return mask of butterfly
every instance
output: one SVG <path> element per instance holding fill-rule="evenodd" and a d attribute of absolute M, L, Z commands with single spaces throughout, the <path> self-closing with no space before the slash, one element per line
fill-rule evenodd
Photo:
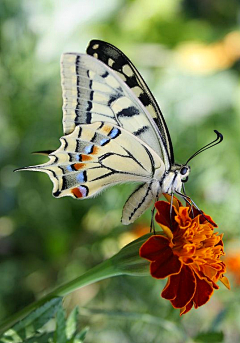
<path fill-rule="evenodd" d="M 85 199 L 95 196 L 107 187 L 122 183 L 133 182 L 140 183 L 127 200 L 123 208 L 122 219 L 122 224 L 129 224 L 133 222 L 163 193 L 172 195 L 176 193 L 188 201 L 189 197 L 182 193 L 183 185 L 187 180 L 190 172 L 189 161 L 199 153 L 220 142 L 224 138 L 216 129 L 217 138 L 199 150 L 183 164 L 175 163 L 173 148 L 169 131 L 161 111 L 154 97 L 137 69 L 122 51 L 107 42 L 96 40 L 91 40 L 87 49 L 87 54 L 71 53 L 63 53 L 61 60 L 61 80 L 63 100 L 63 126 L 64 136 L 60 138 L 61 146 L 55 151 L 48 151 L 49 161 L 44 164 L 22 168 L 20 170 L 33 170 L 47 173 L 53 183 L 53 195 L 57 197 L 70 196 L 80 199 Z"/>

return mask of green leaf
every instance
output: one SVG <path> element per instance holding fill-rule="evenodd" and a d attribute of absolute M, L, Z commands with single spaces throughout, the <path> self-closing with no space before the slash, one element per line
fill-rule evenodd
<path fill-rule="evenodd" d="M 74 335 L 77 329 L 77 325 L 79 312 L 78 307 L 75 307 L 71 313 L 70 314 L 67 320 L 66 325 L 66 335 L 68 339 L 71 339 Z"/>
<path fill-rule="evenodd" d="M 81 332 L 76 335 L 74 341 L 72 342 L 76 343 L 80 343 L 84 342 L 86 335 L 89 329 L 87 326 L 86 329 L 85 327 L 82 331 L 81 329 Z"/>
<path fill-rule="evenodd" d="M 19 343 L 23 343 L 21 342 L 28 343 L 51 343 L 52 341 L 53 336 L 53 332 L 48 332 L 50 333 L 46 333 L 40 334 L 40 333 L 35 336 L 32 337 L 28 339 L 24 339 L 24 341 L 18 336 L 19 337 L 15 336 L 14 338 L 12 337 L 7 337 L 2 339 L 1 342 L 8 343 L 14 343 L 12 342 Z"/>
<path fill-rule="evenodd" d="M 223 332 L 215 332 L 211 331 L 213 332 L 207 332 L 198 334 L 194 339 L 196 342 L 200 342 L 207 343 L 205 342 L 212 343 L 219 343 L 223 342 L 224 338 L 224 336 Z"/>
<path fill-rule="evenodd" d="M 45 303 L 40 307 L 33 311 L 23 319 L 15 324 L 12 328 L 8 330 L 3 334 L 1 338 L 0 343 L 11 342 L 21 342 L 34 335 L 38 329 L 39 329 L 49 321 L 55 314 L 63 302 L 61 297 L 55 297 Z"/>
<path fill-rule="evenodd" d="M 63 308 L 64 307 L 60 307 L 56 315 L 56 328 L 54 338 L 54 342 L 57 343 L 65 343 L 67 342 L 66 331 L 66 325 L 65 312 Z"/>
<path fill-rule="evenodd" d="M 20 336 L 14 331 L 11 329 L 7 331 L 2 337 L 0 341 L 0 343 L 8 343 L 13 342 L 15 343 L 22 342 L 22 340 Z"/>
<path fill-rule="evenodd" d="M 51 333 L 43 333 L 43 334 L 32 337 L 24 341 L 24 343 L 51 343 L 53 340 L 53 334 L 54 336 L 53 332 L 49 332 Z"/>

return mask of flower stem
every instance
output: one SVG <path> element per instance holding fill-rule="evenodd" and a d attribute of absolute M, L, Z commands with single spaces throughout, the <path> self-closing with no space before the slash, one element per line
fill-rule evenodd
<path fill-rule="evenodd" d="M 12 316 L 3 322 L 0 326 L 0 332 L 1 334 L 10 328 L 17 322 L 21 320 L 31 312 L 35 310 L 51 299 L 57 297 L 61 297 L 65 296 L 71 292 L 75 291 L 75 290 L 85 286 L 107 278 L 115 276 L 124 274 L 124 272 L 120 270 L 112 263 L 112 259 L 109 259 L 96 266 L 89 270 L 84 274 L 69 282 L 65 284 L 60 286 L 39 300 L 36 301 L 29 305 Z"/>

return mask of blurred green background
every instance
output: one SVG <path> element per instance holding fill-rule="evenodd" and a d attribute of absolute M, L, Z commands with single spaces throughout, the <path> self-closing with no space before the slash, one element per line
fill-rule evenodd
<path fill-rule="evenodd" d="M 122 207 L 130 192 L 129 185 L 113 187 L 94 199 L 79 201 L 69 198 L 54 199 L 51 194 L 52 184 L 46 174 L 29 172 L 13 173 L 15 168 L 46 162 L 46 158 L 31 154 L 31 152 L 58 148 L 62 130 L 62 104 L 60 80 L 60 55 L 64 52 L 84 52 L 89 40 L 96 38 L 106 40 L 124 51 L 141 72 L 158 101 L 167 121 L 172 138 L 177 162 L 184 163 L 196 150 L 215 138 L 214 128 L 224 134 L 224 141 L 218 146 L 205 152 L 191 161 L 192 172 L 186 187 L 188 195 L 219 224 L 219 231 L 224 233 L 225 249 L 229 257 L 229 277 L 233 287 L 230 292 L 222 286 L 205 306 L 180 318 L 178 310 L 173 310 L 170 304 L 159 296 L 165 282 L 146 277 L 118 277 L 103 281 L 75 292 L 65 300 L 65 306 L 68 310 L 79 304 L 81 325 L 90 325 L 87 342 L 141 343 L 152 342 L 193 342 L 200 333 L 210 331 L 224 332 L 223 342 L 240 342 L 240 227 L 239 223 L 240 120 L 240 33 L 239 29 L 240 5 L 238 0 L 170 0 L 166 1 L 152 0 L 87 0 L 44 0 L 40 1 L 20 0 L 0 0 L 0 47 L 1 51 L 0 62 L 0 165 L 0 319 L 5 318 L 41 296 L 45 292 L 83 273 L 90 268 L 116 253 L 121 247 L 142 234 L 148 232 L 150 212 L 145 213 L 133 226 L 123 227 L 120 223 Z M 175 330 L 168 321 L 177 324 L 180 333 Z"/>

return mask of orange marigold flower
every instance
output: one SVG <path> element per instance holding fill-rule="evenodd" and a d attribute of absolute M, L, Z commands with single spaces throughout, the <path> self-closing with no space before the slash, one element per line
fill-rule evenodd
<path fill-rule="evenodd" d="M 172 217 L 170 220 L 170 203 L 163 201 L 158 201 L 155 205 L 157 210 L 156 219 L 165 233 L 151 236 L 140 248 L 140 256 L 150 261 L 150 273 L 154 278 L 161 279 L 168 277 L 167 283 L 161 294 L 163 298 L 170 300 L 174 308 L 179 308 L 181 315 L 187 313 L 194 306 L 196 308 L 205 304 L 210 298 L 214 290 L 220 287 L 215 283 L 219 280 L 223 282 L 225 286 L 229 288 L 229 283 L 227 278 L 222 275 L 226 272 L 226 265 L 219 259 L 224 254 L 222 236 L 214 232 L 214 227 L 217 227 L 210 216 L 201 214 L 195 209 L 189 206 L 185 207 L 174 197 L 174 204 L 172 208 Z"/>

